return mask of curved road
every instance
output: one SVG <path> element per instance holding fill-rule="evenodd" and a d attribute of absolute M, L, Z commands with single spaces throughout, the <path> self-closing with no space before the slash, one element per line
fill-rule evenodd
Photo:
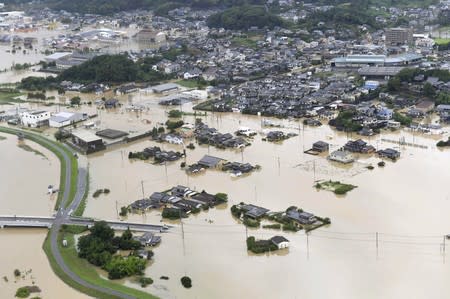
<path fill-rule="evenodd" d="M 85 281 L 73 272 L 70 269 L 65 263 L 59 250 L 58 245 L 58 233 L 63 223 L 70 217 L 69 212 L 73 209 L 74 212 L 82 200 L 86 187 L 86 179 L 87 171 L 83 168 L 78 168 L 78 174 L 77 191 L 74 199 L 69 208 L 65 209 L 64 207 L 69 199 L 71 183 L 71 170 L 73 166 L 71 158 L 67 155 L 66 151 L 55 145 L 44 137 L 19 130 L 2 127 L 2 132 L 14 134 L 20 133 L 24 134 L 24 137 L 31 140 L 35 139 L 44 144 L 53 151 L 55 151 L 61 154 L 65 162 L 66 166 L 65 170 L 66 172 L 63 196 L 62 200 L 60 204 L 60 208 L 57 213 L 52 227 L 50 231 L 51 253 L 54 257 L 58 265 L 71 279 L 84 287 L 98 291 L 105 294 L 127 299 L 138 299 L 136 297 L 114 290 L 95 285 Z"/>

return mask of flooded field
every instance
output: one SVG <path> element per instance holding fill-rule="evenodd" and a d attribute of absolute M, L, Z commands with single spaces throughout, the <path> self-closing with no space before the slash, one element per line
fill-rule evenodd
<path fill-rule="evenodd" d="M 208 154 L 229 160 L 261 165 L 261 170 L 240 178 L 231 178 L 227 173 L 211 170 L 199 175 L 188 176 L 180 168 L 181 160 L 163 165 L 128 159 L 128 153 L 156 145 L 166 149 L 184 151 L 181 145 L 160 144 L 147 139 L 88 156 L 90 168 L 90 190 L 85 216 L 101 219 L 118 219 L 118 209 L 156 191 L 162 191 L 179 184 L 211 193 L 224 192 L 229 195 L 229 203 L 183 220 L 183 225 L 177 222 L 166 222 L 174 227 L 162 236 L 162 242 L 155 250 L 154 260 L 145 272 L 156 281 L 145 290 L 164 298 L 425 298 L 446 298 L 450 288 L 447 282 L 450 272 L 443 246 L 444 235 L 450 232 L 450 218 L 444 215 L 450 208 L 450 191 L 444 187 L 450 176 L 445 166 L 450 164 L 450 156 L 447 151 L 437 149 L 435 143 L 449 135 L 436 137 L 421 135 L 407 131 L 384 132 L 379 136 L 364 139 L 378 149 L 392 147 L 401 151 L 401 158 L 396 162 L 386 161 L 386 167 L 378 167 L 379 158 L 362 154 L 353 166 L 343 166 L 327 161 L 325 155 L 313 156 L 304 153 L 315 141 L 322 140 L 331 144 L 331 151 L 340 148 L 347 140 L 358 137 L 336 132 L 326 125 L 317 128 L 305 127 L 297 121 L 273 120 L 284 125 L 283 131 L 299 134 L 281 143 L 262 142 L 263 132 L 270 129 L 261 127 L 262 118 L 231 113 L 226 114 L 210 113 L 202 120 L 223 133 L 236 131 L 241 126 L 249 127 L 259 133 L 244 150 L 220 150 L 210 146 L 196 146 L 195 150 L 187 150 L 186 163 L 191 164 Z M 281 211 L 293 205 L 320 216 L 330 218 L 332 223 L 307 235 L 303 232 L 289 233 L 266 229 L 247 229 L 232 217 L 229 208 L 239 202 L 252 203 L 276 211 Z M 139 130 L 145 131 L 167 120 L 164 109 L 157 105 L 158 99 L 152 96 L 123 97 L 124 106 L 112 111 L 98 110 L 94 107 L 83 106 L 80 110 L 91 113 L 99 112 L 99 126 L 128 131 Z M 292 241 L 289 249 L 270 254 L 256 255 L 247 253 L 245 241 L 247 234 L 262 238 L 268 238 L 280 234 Z M 330 192 L 313 188 L 315 180 L 336 180 L 358 186 L 345 196 L 337 196 Z M 15 205 L 14 201 L 22 196 L 11 194 L 2 206 L 30 214 L 50 212 L 48 197 L 37 207 Z M 130 215 L 127 220 L 135 222 L 160 223 L 161 219 L 160 211 L 153 211 L 142 215 Z M 14 147 L 17 139 L 11 137 L 0 142 L 0 147 L 7 145 L 12 157 L 20 157 L 32 154 Z M 131 99 L 134 103 L 145 102 L 149 109 L 142 112 L 127 112 L 124 107 Z M 49 161 L 34 156 L 25 164 L 34 169 L 48 168 Z M 2 163 L 7 163 L 8 175 L 15 171 L 14 177 L 20 178 L 20 167 L 12 162 L 11 156 Z M 192 289 L 184 289 L 180 283 L 180 277 L 189 275 L 194 283 Z M 407 142 L 422 145 L 423 148 L 399 145 L 392 142 L 403 139 Z M 110 189 L 111 193 L 92 198 L 93 191 L 104 188 Z M 57 180 L 58 167 L 55 163 L 52 167 L 53 183 Z M 31 251 L 23 254 L 23 261 L 33 261 Z M 70 296 L 70 289 L 63 288 L 58 294 Z M 194 123 L 194 116 L 184 116 L 184 122 Z M 192 111 L 192 104 L 185 104 L 182 111 Z M 131 281 L 124 281 L 128 285 L 141 288 Z M 46 187 L 50 182 L 45 181 L 36 185 Z M 367 170 L 366 165 L 374 165 L 374 170 Z M 168 276 L 169 280 L 159 280 L 160 276 Z M 5 189 L 3 177 L 1 192 Z"/>

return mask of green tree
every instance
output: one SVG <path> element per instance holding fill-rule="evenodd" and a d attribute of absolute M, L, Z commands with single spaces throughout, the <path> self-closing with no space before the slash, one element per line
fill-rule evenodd
<path fill-rule="evenodd" d="M 387 85 L 388 91 L 397 91 L 399 90 L 401 86 L 401 82 L 399 78 L 398 77 L 394 77 L 389 80 Z"/>
<path fill-rule="evenodd" d="M 217 193 L 216 195 L 215 193 L 215 198 L 219 203 L 223 203 L 228 201 L 228 195 L 225 193 Z"/>
<path fill-rule="evenodd" d="M 70 105 L 72 106 L 76 106 L 80 105 L 81 102 L 81 98 L 78 96 L 74 96 L 76 97 L 72 97 L 70 100 Z"/>
<path fill-rule="evenodd" d="M 436 95 L 436 91 L 434 87 L 428 82 L 426 82 L 423 87 L 423 94 L 428 97 L 434 97 Z"/>

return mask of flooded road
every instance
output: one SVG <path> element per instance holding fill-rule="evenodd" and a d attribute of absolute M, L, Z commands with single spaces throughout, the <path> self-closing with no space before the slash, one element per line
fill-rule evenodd
<path fill-rule="evenodd" d="M 305 127 L 296 121 L 274 120 L 288 127 L 280 130 L 299 134 L 281 143 L 262 142 L 263 132 L 270 129 L 260 127 L 263 118 L 232 113 L 224 114 L 210 114 L 202 120 L 223 133 L 236 131 L 240 126 L 250 127 L 259 133 L 244 150 L 220 150 L 212 147 L 196 145 L 196 150 L 187 150 L 186 163 L 191 164 L 208 154 L 229 160 L 261 165 L 261 170 L 240 178 L 231 178 L 227 173 L 211 170 L 199 175 L 189 176 L 179 168 L 182 160 L 164 165 L 154 165 L 149 162 L 128 160 L 128 152 L 141 150 L 151 145 L 182 152 L 183 146 L 156 143 L 147 139 L 88 156 L 90 168 L 90 189 L 85 216 L 111 220 L 118 219 L 118 209 L 154 192 L 166 190 L 175 185 L 181 184 L 200 191 L 229 193 L 229 203 L 184 219 L 182 227 L 178 222 L 170 222 L 175 227 L 162 236 L 162 242 L 155 250 L 154 262 L 145 271 L 156 282 L 144 290 L 164 298 L 402 298 L 446 298 L 445 293 L 450 292 L 448 254 L 444 253 L 443 236 L 450 231 L 450 218 L 444 215 L 450 208 L 450 192 L 445 187 L 450 175 L 445 166 L 450 164 L 449 152 L 435 148 L 437 140 L 446 138 L 448 134 L 438 137 L 421 135 L 407 131 L 383 132 L 379 137 L 363 138 L 378 149 L 392 147 L 401 151 L 401 158 L 396 162 L 386 161 L 386 167 L 378 167 L 379 158 L 362 154 L 351 167 L 331 163 L 323 156 L 312 156 L 304 153 L 315 141 L 322 140 L 331 144 L 331 150 L 339 149 L 349 139 L 358 137 L 336 132 L 325 125 L 319 128 Z M 278 212 L 294 205 L 319 216 L 331 218 L 332 225 L 311 232 L 307 237 L 304 232 L 290 233 L 266 229 L 247 229 L 233 218 L 229 210 L 230 206 L 240 202 L 252 203 Z M 145 131 L 166 120 L 165 109 L 157 105 L 158 99 L 151 96 L 134 96 L 133 103 L 145 102 L 149 109 L 138 113 L 125 111 L 127 96 L 123 100 L 124 106 L 112 111 L 98 110 L 94 107 L 83 106 L 80 110 L 91 113 L 100 112 L 100 128 Z M 256 255 L 247 253 L 245 241 L 247 234 L 262 238 L 268 238 L 280 234 L 291 240 L 290 249 L 270 254 Z M 352 184 L 358 187 L 344 196 L 337 196 L 327 190 L 316 191 L 314 181 L 330 179 Z M 129 215 L 128 221 L 154 223 L 161 222 L 160 212 L 154 211 L 141 215 Z M 185 290 L 180 283 L 180 278 L 185 275 L 192 277 L 193 287 Z M 405 141 L 421 145 L 427 148 L 403 146 L 393 143 L 404 137 Z M 106 187 L 112 191 L 108 194 L 92 198 L 93 191 Z M 0 146 L 15 146 L 16 139 L 0 141 Z M 32 165 L 49 162 L 33 157 Z M 185 122 L 195 123 L 194 116 L 184 116 Z M 13 155 L 31 154 L 10 148 Z M 192 104 L 185 104 L 182 111 L 191 111 Z M 140 288 L 135 282 L 125 281 L 128 286 Z M 23 213 L 33 213 L 31 207 L 23 207 Z M 21 210 L 8 200 L 6 206 Z M 8 163 L 8 169 L 20 169 Z M 160 276 L 168 276 L 169 280 L 159 280 Z M 373 171 L 366 168 L 370 164 L 374 166 Z M 68 290 L 61 290 L 60 295 L 65 295 Z M 23 260 L 33 259 L 24 254 Z M 40 207 L 43 214 L 46 208 Z"/>

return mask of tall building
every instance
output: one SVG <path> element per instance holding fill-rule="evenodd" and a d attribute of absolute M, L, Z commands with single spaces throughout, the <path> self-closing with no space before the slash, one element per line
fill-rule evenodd
<path fill-rule="evenodd" d="M 407 28 L 390 28 L 385 30 L 385 42 L 386 46 L 399 46 L 411 44 L 413 40 L 412 31 L 411 29 Z"/>

